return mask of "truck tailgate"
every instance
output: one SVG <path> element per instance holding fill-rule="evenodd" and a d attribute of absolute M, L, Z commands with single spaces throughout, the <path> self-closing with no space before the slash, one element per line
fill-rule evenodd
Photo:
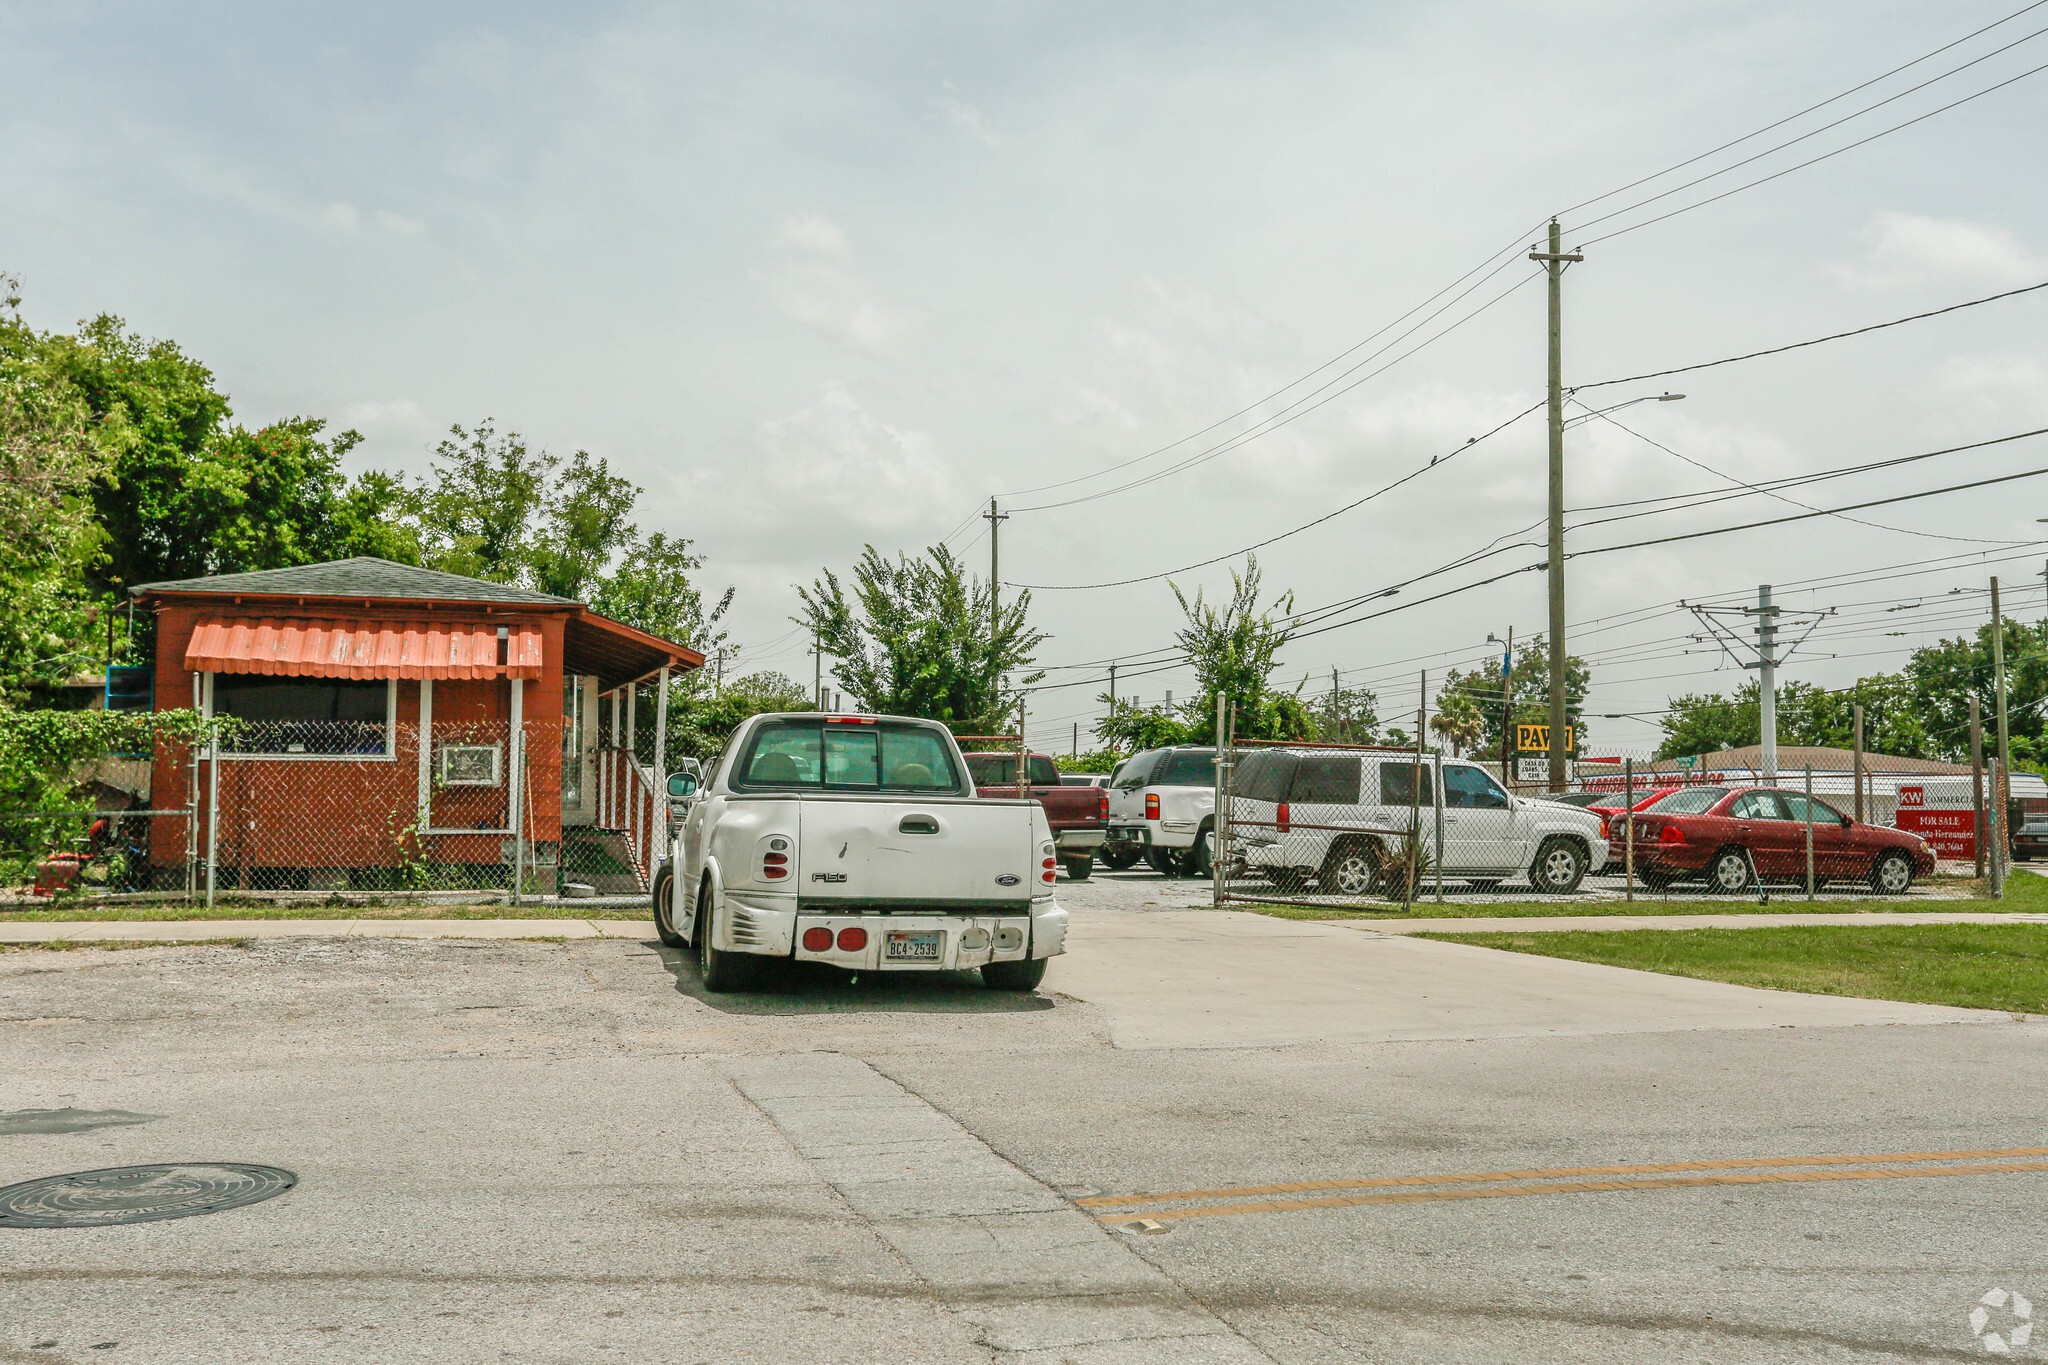
<path fill-rule="evenodd" d="M 931 907 L 1000 906 L 1024 911 L 1038 886 L 1034 823 L 1036 802 L 957 798 L 805 797 L 801 799 L 797 890 L 801 903 L 832 902 L 840 906 Z"/>

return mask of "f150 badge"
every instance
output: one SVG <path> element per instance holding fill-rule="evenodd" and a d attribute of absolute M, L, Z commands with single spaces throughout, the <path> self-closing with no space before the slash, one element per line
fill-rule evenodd
<path fill-rule="evenodd" d="M 995 880 L 999 886 L 1010 887 L 1018 885 L 1022 879 L 1013 874 L 1001 874 Z"/>
<path fill-rule="evenodd" d="M 814 882 L 835 883 L 845 883 L 848 879 L 847 874 L 839 872 L 815 872 L 810 876 Z"/>

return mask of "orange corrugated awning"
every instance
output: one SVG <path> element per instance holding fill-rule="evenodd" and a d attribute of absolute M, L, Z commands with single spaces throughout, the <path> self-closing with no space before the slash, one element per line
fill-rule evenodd
<path fill-rule="evenodd" d="M 465 679 L 506 678 L 535 679 L 541 677 L 542 643 L 537 626 L 509 624 L 507 663 L 499 664 L 497 625 L 426 622 L 385 622 L 260 618 L 208 617 L 199 622 L 187 646 L 184 666 L 192 671 L 353 678 Z"/>

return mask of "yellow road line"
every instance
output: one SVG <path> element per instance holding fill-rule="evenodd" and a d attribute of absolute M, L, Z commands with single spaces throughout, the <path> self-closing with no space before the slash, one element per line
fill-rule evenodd
<path fill-rule="evenodd" d="M 2048 1171 L 2048 1162 L 1956 1167 L 1917 1167 L 1840 1171 L 1795 1171 L 1738 1175 L 1696 1176 L 1663 1179 L 1596 1181 L 1562 1184 L 1491 1186 L 1450 1190 L 1426 1190 L 1374 1195 L 1359 1195 L 1144 1211 L 1143 1218 L 1160 1222 L 1203 1217 L 1259 1213 L 1288 1212 L 1340 1207 L 1508 1197 L 1545 1194 L 1687 1188 L 1730 1185 L 1890 1179 Z M 1105 1222 L 1134 1216 L 1130 1212 L 1095 1215 Z"/>
<path fill-rule="evenodd" d="M 1372 1188 L 1603 1175 L 1623 1175 L 1796 1166 L 1916 1162 L 1938 1160 L 1971 1160 L 2048 1155 L 2048 1148 L 2031 1148 L 1868 1155 L 1811 1156 L 1701 1161 L 1596 1167 L 1581 1167 L 1319 1181 L 1082 1198 L 1074 1202 L 1083 1207 L 1107 1207 L 1158 1202 L 1298 1192 L 1328 1189 Z"/>

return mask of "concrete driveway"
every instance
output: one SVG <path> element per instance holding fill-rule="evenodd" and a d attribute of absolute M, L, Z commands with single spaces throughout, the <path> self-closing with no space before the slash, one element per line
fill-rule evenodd
<path fill-rule="evenodd" d="M 1313 925 L 1203 912 L 1081 909 L 1071 953 L 1036 996 L 993 994 L 971 977 L 787 974 L 759 995 L 707 996 L 682 958 L 643 941 L 493 942 L 341 938 L 0 955 L 0 1182 L 144 1162 L 252 1161 L 296 1172 L 297 1186 L 269 1202 L 122 1228 L 0 1229 L 0 1360 L 206 1362 L 329 1360 L 1143 1362 L 1954 1360 L 1985 1353 L 1981 1333 L 2016 1326 L 2013 1292 L 2048 1301 L 2048 1235 L 2029 1211 L 2048 1195 L 2044 1027 L 2000 1016 L 1776 995 Z"/>

